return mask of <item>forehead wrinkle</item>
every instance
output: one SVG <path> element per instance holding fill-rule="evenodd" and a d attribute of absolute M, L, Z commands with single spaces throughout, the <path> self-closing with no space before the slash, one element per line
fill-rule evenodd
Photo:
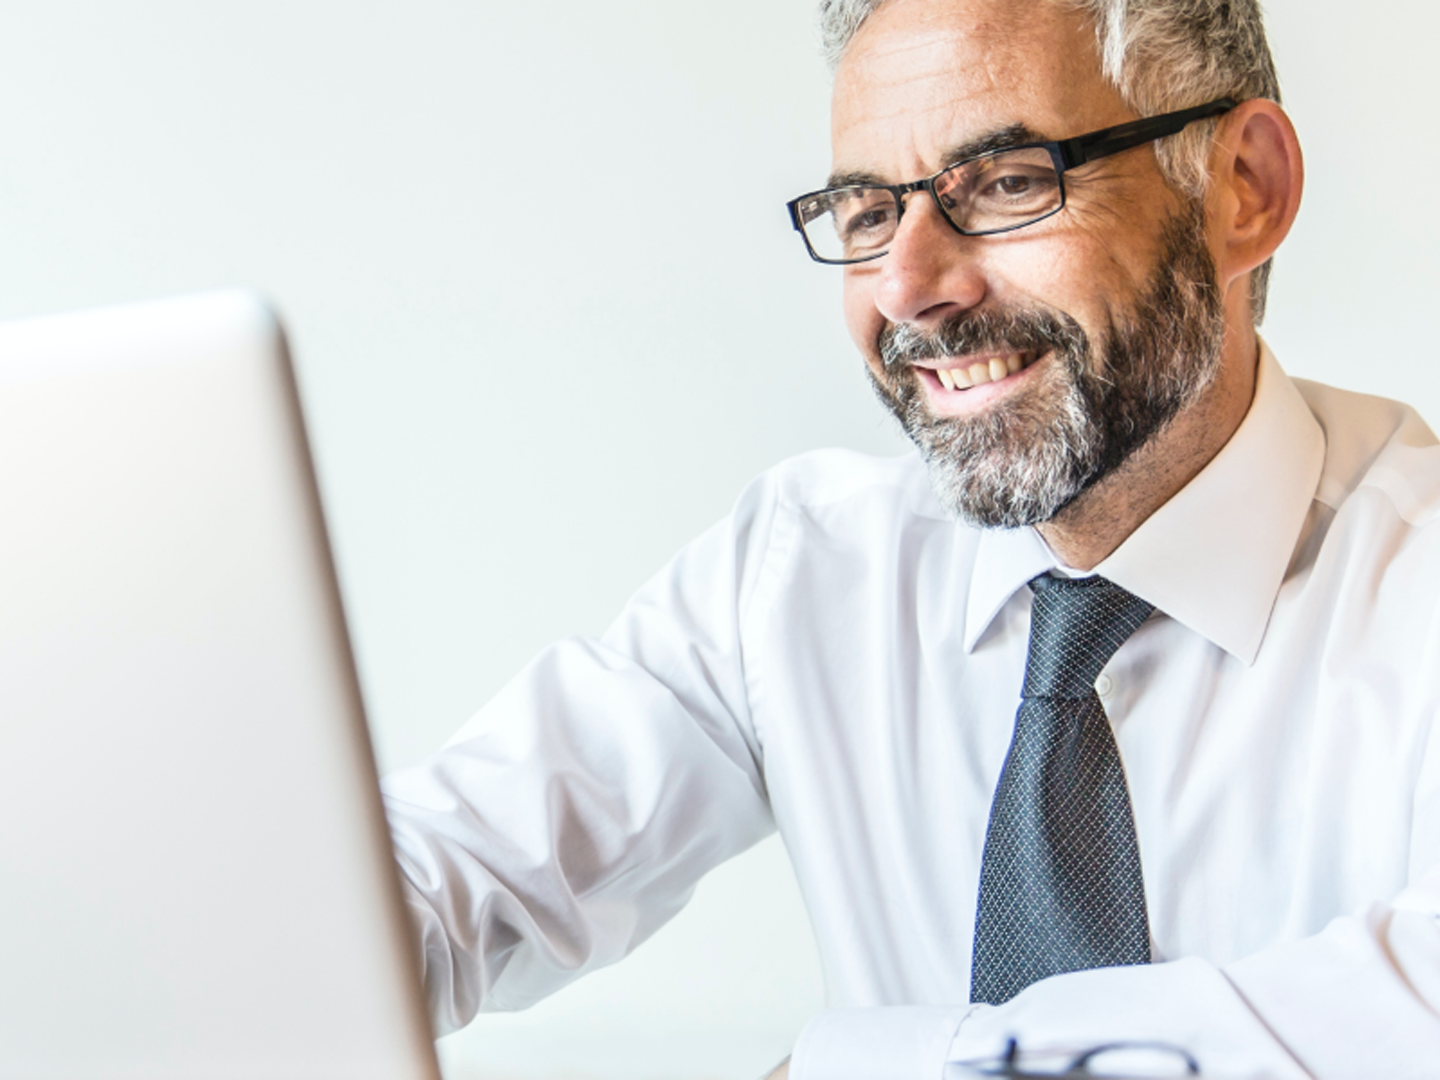
<path fill-rule="evenodd" d="M 913 76 L 891 82 L 892 93 L 871 92 L 864 95 L 863 108 L 846 112 L 836 108 L 832 141 L 836 152 L 835 173 L 875 172 L 880 162 L 869 160 L 867 150 L 884 148 L 887 166 L 900 159 L 912 164 L 901 166 L 907 171 L 933 172 L 955 163 L 960 158 L 993 149 L 1006 142 L 1015 145 L 1014 132 L 1030 130 L 1017 119 L 1015 98 L 1004 101 L 993 89 L 959 98 L 949 90 L 954 85 L 953 73 L 943 72 L 926 76 L 923 85 Z M 857 161 L 846 160 L 858 149 L 867 156 Z"/>
<path fill-rule="evenodd" d="M 1033 103 L 1035 89 L 1023 74 L 1034 67 L 1026 33 L 1018 33 L 1014 13 L 972 12 L 958 21 L 951 10 L 945 18 L 919 4 L 891 1 L 877 15 L 904 9 L 919 18 L 897 26 L 863 27 L 837 70 L 832 106 L 832 139 L 836 177 L 889 175 L 896 182 L 934 173 L 965 157 L 1022 141 L 1035 141 L 1033 127 L 1021 122 Z M 1009 129 L 1022 129 L 1031 137 L 1023 140 Z M 874 150 L 882 151 L 882 159 L 871 157 Z"/>
<path fill-rule="evenodd" d="M 988 71 L 984 86 L 965 86 L 962 90 L 955 85 L 960 81 L 953 63 L 930 65 L 927 71 L 918 64 L 909 68 L 888 66 L 882 71 L 874 71 L 879 65 L 867 65 L 873 71 L 859 73 L 855 79 L 837 83 L 832 115 L 837 129 L 843 121 L 858 119 L 863 125 L 890 124 L 903 119 L 913 126 L 924 117 L 944 113 L 936 122 L 941 127 L 951 124 L 957 101 L 988 97 L 998 92 L 993 79 Z M 918 109 L 919 102 L 931 103 Z"/>
<path fill-rule="evenodd" d="M 842 58 L 834 84 L 832 137 L 848 122 L 888 123 L 904 113 L 915 123 L 918 110 L 950 104 L 951 116 L 926 118 L 933 129 L 948 120 L 959 122 L 937 146 L 953 144 L 955 134 L 981 130 L 1038 112 L 1058 121 L 1056 87 L 1085 88 L 1081 94 L 1067 93 L 1064 98 L 1091 96 L 1103 80 L 1092 22 L 1061 4 L 1018 3 L 1014 0 L 887 0 L 863 23 Z"/>
<path fill-rule="evenodd" d="M 840 67 L 853 69 L 859 82 L 887 89 L 897 84 L 944 79 L 951 94 L 983 95 L 1014 87 L 1016 71 L 1027 71 L 1031 58 L 1033 17 L 1017 10 L 1013 0 L 1000 0 L 993 6 L 964 12 L 923 9 L 924 5 L 890 1 L 862 25 L 843 58 Z M 893 25 L 897 12 L 901 12 L 899 26 Z M 887 80 L 883 74 L 887 70 L 896 76 Z M 838 76 L 835 85 L 838 90 L 842 81 Z"/>

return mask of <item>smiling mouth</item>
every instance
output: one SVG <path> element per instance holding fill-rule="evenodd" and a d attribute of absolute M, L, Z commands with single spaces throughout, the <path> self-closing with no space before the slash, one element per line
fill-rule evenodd
<path fill-rule="evenodd" d="M 953 391 L 970 389 L 977 386 L 1000 381 L 1029 367 L 1039 356 L 1034 352 L 1015 352 L 973 362 L 965 366 L 939 367 L 928 368 L 937 378 L 944 389 Z"/>

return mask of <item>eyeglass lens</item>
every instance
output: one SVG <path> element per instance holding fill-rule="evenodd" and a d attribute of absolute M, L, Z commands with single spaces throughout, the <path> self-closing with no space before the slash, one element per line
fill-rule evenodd
<path fill-rule="evenodd" d="M 957 165 L 933 178 L 934 195 L 950 221 L 963 232 L 976 234 L 1011 230 L 1054 213 L 1062 204 L 1061 181 L 1048 150 L 1042 147 L 1003 151 Z M 898 228 L 900 207 L 895 193 L 886 187 L 856 186 L 822 191 L 800 201 L 799 216 L 812 250 L 824 260 L 856 261 L 877 256 L 887 250 Z"/>

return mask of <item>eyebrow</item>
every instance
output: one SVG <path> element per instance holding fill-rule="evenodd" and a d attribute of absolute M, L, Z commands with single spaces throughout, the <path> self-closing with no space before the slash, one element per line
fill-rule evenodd
<path fill-rule="evenodd" d="M 953 146 L 942 156 L 945 169 L 967 159 L 1017 146 L 1049 141 L 1041 134 L 1023 124 L 1018 123 L 985 133 L 964 143 Z M 878 174 L 862 170 L 831 173 L 825 187 L 832 188 L 866 185 L 888 186 L 891 182 Z"/>

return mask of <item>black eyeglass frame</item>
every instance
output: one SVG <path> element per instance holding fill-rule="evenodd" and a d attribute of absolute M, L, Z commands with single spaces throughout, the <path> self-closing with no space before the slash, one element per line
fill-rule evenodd
<path fill-rule="evenodd" d="M 970 1067 L 977 1075 L 1000 1078 L 1000 1080 L 1105 1080 L 1104 1076 L 1091 1071 L 1092 1062 L 1108 1053 L 1123 1051 L 1147 1051 L 1168 1054 L 1183 1064 L 1186 1076 L 1199 1076 L 1202 1070 L 1195 1058 L 1184 1048 L 1169 1043 L 1153 1041 L 1122 1041 L 1095 1046 L 1078 1054 L 1064 1068 L 1063 1072 L 1035 1072 L 1020 1065 L 1020 1048 L 1016 1038 L 1009 1038 L 1003 1056 L 988 1063 L 976 1062 L 960 1063 Z"/>
<path fill-rule="evenodd" d="M 1004 233 L 1033 225 L 1060 212 L 1066 205 L 1064 174 L 1071 169 L 1177 133 L 1192 123 L 1228 112 L 1240 103 L 1226 96 L 1203 105 L 1130 122 L 1062 140 L 1028 143 L 997 149 L 955 162 L 927 178 L 897 185 L 871 184 L 821 189 L 801 195 L 786 204 L 794 228 L 799 232 L 812 259 L 826 265 L 854 265 L 883 257 L 890 249 L 855 259 L 828 259 L 817 254 L 801 221 L 800 204 L 806 200 L 832 192 L 862 188 L 890 191 L 896 202 L 896 229 L 904 214 L 904 196 L 923 190 L 929 193 L 947 223 L 962 236 L 980 236 Z M 1040 216 L 1018 224 L 977 231 L 964 230 L 949 216 L 935 187 L 936 180 L 955 169 L 1002 154 L 1031 149 L 1048 150 L 1057 175 L 1060 197 L 1058 205 Z"/>

